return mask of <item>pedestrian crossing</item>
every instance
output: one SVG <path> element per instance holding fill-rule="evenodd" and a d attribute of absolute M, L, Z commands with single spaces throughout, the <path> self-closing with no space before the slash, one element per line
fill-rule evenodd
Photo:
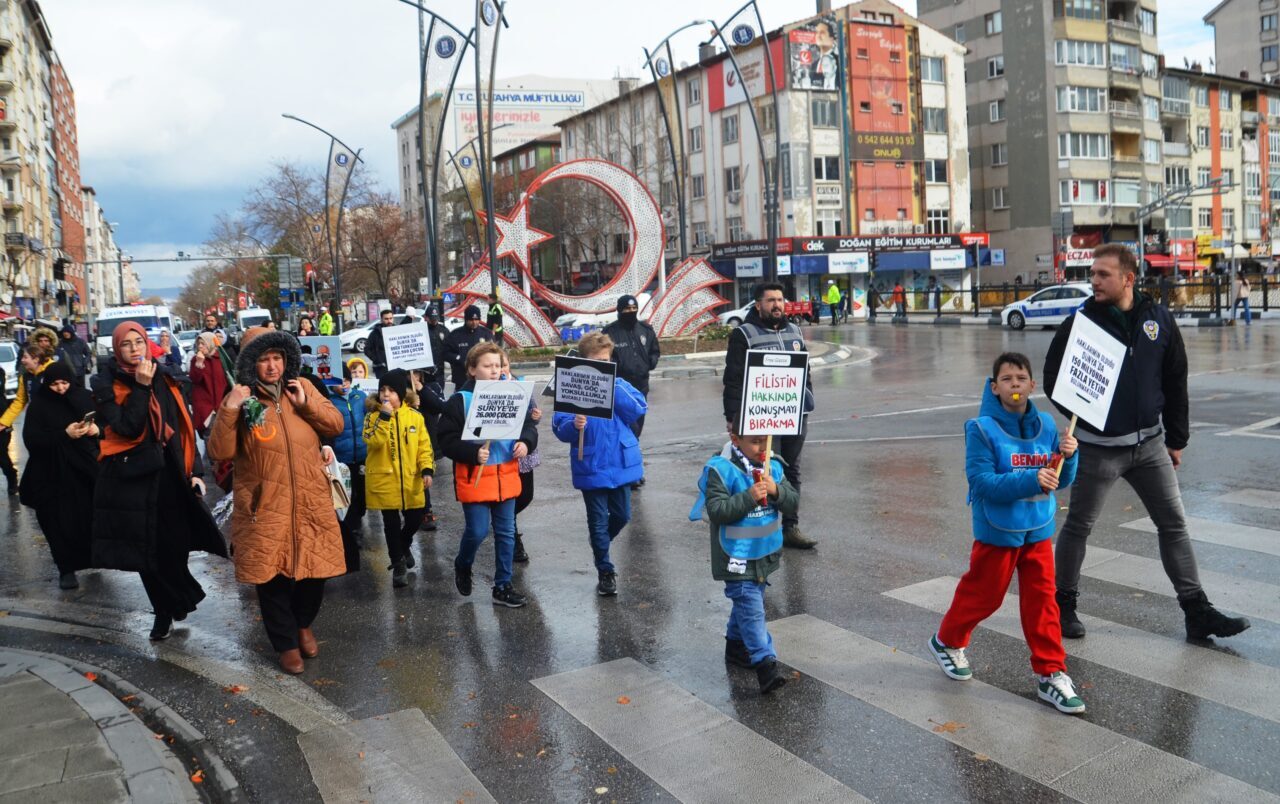
<path fill-rule="evenodd" d="M 1188 516 L 1186 522 L 1192 540 L 1215 544 L 1277 556 L 1280 556 L 1280 532 L 1263 528 Z M 1156 533 L 1158 529 L 1150 517 L 1122 524 L 1123 528 L 1150 533 Z"/>
<path fill-rule="evenodd" d="M 1274 510 L 1280 510 L 1280 491 L 1253 489 L 1244 489 L 1229 493 L 1217 498 L 1218 503 L 1235 504 Z"/>

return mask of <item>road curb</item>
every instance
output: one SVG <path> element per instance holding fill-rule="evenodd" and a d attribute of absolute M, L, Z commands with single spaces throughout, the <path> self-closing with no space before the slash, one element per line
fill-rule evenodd
<path fill-rule="evenodd" d="M 111 695 L 120 706 L 130 710 L 138 709 L 148 717 L 138 719 L 150 728 L 149 719 L 173 735 L 176 742 L 198 760 L 200 769 L 205 771 L 205 780 L 201 787 L 210 800 L 238 804 L 249 800 L 235 777 L 203 734 L 169 706 L 111 671 L 55 654 L 4 647 L 4 650 L 36 657 L 71 668 L 87 681 L 89 672 L 96 676 L 93 680 L 102 690 Z M 172 751 L 174 757 L 186 768 L 191 769 L 179 756 L 178 751 Z"/>

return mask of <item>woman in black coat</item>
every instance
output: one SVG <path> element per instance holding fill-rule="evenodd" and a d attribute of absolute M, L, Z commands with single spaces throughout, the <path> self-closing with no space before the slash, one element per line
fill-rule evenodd
<path fill-rule="evenodd" d="M 138 572 L 156 616 L 150 638 L 161 641 L 170 635 L 173 621 L 184 619 L 206 595 L 186 565 L 190 551 L 201 551 L 227 557 L 226 545 L 201 497 L 205 491 L 183 376 L 151 360 L 144 329 L 131 322 L 118 325 L 112 335 L 115 356 L 93 380 L 98 425 L 103 429 L 100 450 L 101 468 L 94 496 L 93 563 L 96 567 Z"/>
<path fill-rule="evenodd" d="M 77 378 L 66 362 L 54 362 L 39 377 L 31 404 L 28 408 L 22 434 L 28 457 L 20 485 L 20 502 L 33 508 L 58 570 L 60 588 L 67 590 L 79 587 L 75 572 L 90 567 L 93 492 L 98 471 L 98 427 L 84 418 L 95 409 L 89 392 L 76 382 Z"/>

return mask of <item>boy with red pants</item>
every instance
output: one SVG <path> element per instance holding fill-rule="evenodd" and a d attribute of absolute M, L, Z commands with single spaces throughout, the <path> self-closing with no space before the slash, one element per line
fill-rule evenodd
<path fill-rule="evenodd" d="M 1070 435 L 1059 436 L 1052 415 L 1038 412 L 1029 398 L 1036 388 L 1029 359 L 1020 353 L 1003 353 L 995 361 L 978 417 L 966 422 L 966 467 L 975 540 L 968 571 L 959 581 L 954 599 L 929 647 L 946 675 L 961 682 L 973 676 L 965 651 L 975 627 L 1000 608 L 1015 569 L 1018 575 L 1021 618 L 1040 697 L 1068 715 L 1086 711 L 1067 673 L 1057 603 L 1052 543 L 1057 508 L 1053 490 L 1069 485 L 1077 474 L 1076 440 Z"/>

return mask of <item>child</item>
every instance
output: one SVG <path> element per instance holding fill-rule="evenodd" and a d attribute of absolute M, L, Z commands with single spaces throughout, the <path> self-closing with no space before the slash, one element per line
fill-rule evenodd
<path fill-rule="evenodd" d="M 774 456 L 765 471 L 766 436 L 739 436 L 736 421 L 728 445 L 705 465 L 699 484 L 700 496 L 689 516 L 692 522 L 702 517 L 703 505 L 710 524 L 710 547 L 713 579 L 725 582 L 725 596 L 733 602 L 726 630 L 725 661 L 732 665 L 755 670 L 761 694 L 768 694 L 787 682 L 778 669 L 776 652 L 765 624 L 764 596 L 768 576 L 779 567 L 783 542 L 782 516 L 798 512 L 799 493 L 786 479 L 781 459 Z"/>
<path fill-rule="evenodd" d="M 616 570 L 609 556 L 609 546 L 629 521 L 631 488 L 643 475 L 642 452 L 631 425 L 647 412 L 646 398 L 628 382 L 618 377 L 614 384 L 614 419 L 601 419 L 556 412 L 552 425 L 554 434 L 561 441 L 569 444 L 573 485 L 582 492 L 586 510 L 589 538 L 598 575 L 597 595 L 613 597 L 617 593 Z M 583 337 L 579 345 L 579 354 L 588 360 L 612 361 L 613 341 L 603 332 L 592 332 Z M 584 434 L 581 460 L 578 452 L 579 432 Z"/>
<path fill-rule="evenodd" d="M 464 365 L 468 378 L 448 402 L 439 423 L 441 452 L 453 461 L 455 494 L 463 506 L 465 530 L 455 562 L 455 583 L 461 595 L 470 596 L 472 589 L 472 567 L 478 548 L 487 536 L 491 523 L 495 534 L 495 574 L 492 595 L 494 604 L 515 608 L 525 606 L 526 598 L 512 587 L 512 564 L 514 549 L 514 507 L 521 490 L 517 463 L 537 446 L 537 430 L 530 413 L 526 413 L 520 440 L 483 442 L 465 440 L 463 432 L 475 382 L 497 380 L 501 377 L 503 350 L 493 342 L 479 342 L 468 351 Z"/>
<path fill-rule="evenodd" d="M 1038 412 L 1029 398 L 1036 388 L 1029 359 L 1020 353 L 1002 353 L 995 361 L 977 418 L 966 422 L 966 468 L 975 539 L 968 572 L 959 581 L 954 599 L 929 647 L 946 675 L 960 681 L 973 677 L 965 651 L 975 627 L 1000 607 L 1016 568 L 1018 575 L 1021 618 L 1038 684 L 1038 696 L 1066 714 L 1084 713 L 1086 704 L 1078 697 L 1066 670 L 1057 602 L 1052 543 L 1057 508 L 1053 490 L 1070 485 L 1077 472 L 1076 441 L 1070 434 L 1059 437 L 1052 415 Z M 1060 452 L 1063 459 L 1060 475 L 1052 468 Z"/>
<path fill-rule="evenodd" d="M 531 503 L 534 495 L 534 469 L 540 465 L 540 451 L 536 448 L 518 462 L 519 474 L 521 482 L 521 492 L 516 501 L 515 510 L 515 545 L 512 559 L 516 563 L 526 563 L 530 560 L 523 542 L 523 535 L 519 528 L 518 517 Z M 530 403 L 530 416 L 535 424 L 539 423 L 542 417 L 542 413 L 535 396 Z M 502 369 L 502 379 L 516 379 L 512 373 L 508 355 L 504 351 Z"/>
<path fill-rule="evenodd" d="M 434 369 L 426 370 L 410 370 L 410 375 L 413 392 L 418 397 L 412 406 L 422 414 L 429 434 L 434 445 L 437 438 L 439 418 L 444 409 L 445 403 L 442 386 L 435 380 Z M 425 496 L 425 511 L 421 526 L 422 531 L 433 532 L 438 529 L 437 518 L 434 514 L 430 489 L 427 489 Z"/>
<path fill-rule="evenodd" d="M 348 369 L 352 381 L 368 379 L 369 375 L 369 368 L 367 362 L 359 356 L 355 356 L 346 361 L 346 368 Z"/>
<path fill-rule="evenodd" d="M 430 487 L 434 471 L 433 450 L 423 417 L 410 404 L 414 399 L 409 390 L 410 377 L 405 370 L 387 371 L 380 380 L 378 408 L 366 416 L 363 435 L 368 450 L 365 477 L 367 508 L 381 511 L 388 552 L 391 563 L 393 588 L 408 586 L 407 570 L 415 565 L 410 549 L 412 537 L 425 515 L 425 490 Z"/>
<path fill-rule="evenodd" d="M 365 468 L 367 449 L 363 435 L 363 428 L 366 417 L 365 407 L 368 394 L 351 384 L 355 376 L 351 365 L 362 367 L 362 362 L 352 358 L 343 368 L 343 382 L 329 398 L 343 418 L 343 432 L 334 439 L 333 448 L 337 459 L 348 467 L 351 477 L 351 503 L 341 523 L 341 528 L 348 572 L 359 570 L 359 548 L 363 546 L 360 534 L 366 509 Z"/>

